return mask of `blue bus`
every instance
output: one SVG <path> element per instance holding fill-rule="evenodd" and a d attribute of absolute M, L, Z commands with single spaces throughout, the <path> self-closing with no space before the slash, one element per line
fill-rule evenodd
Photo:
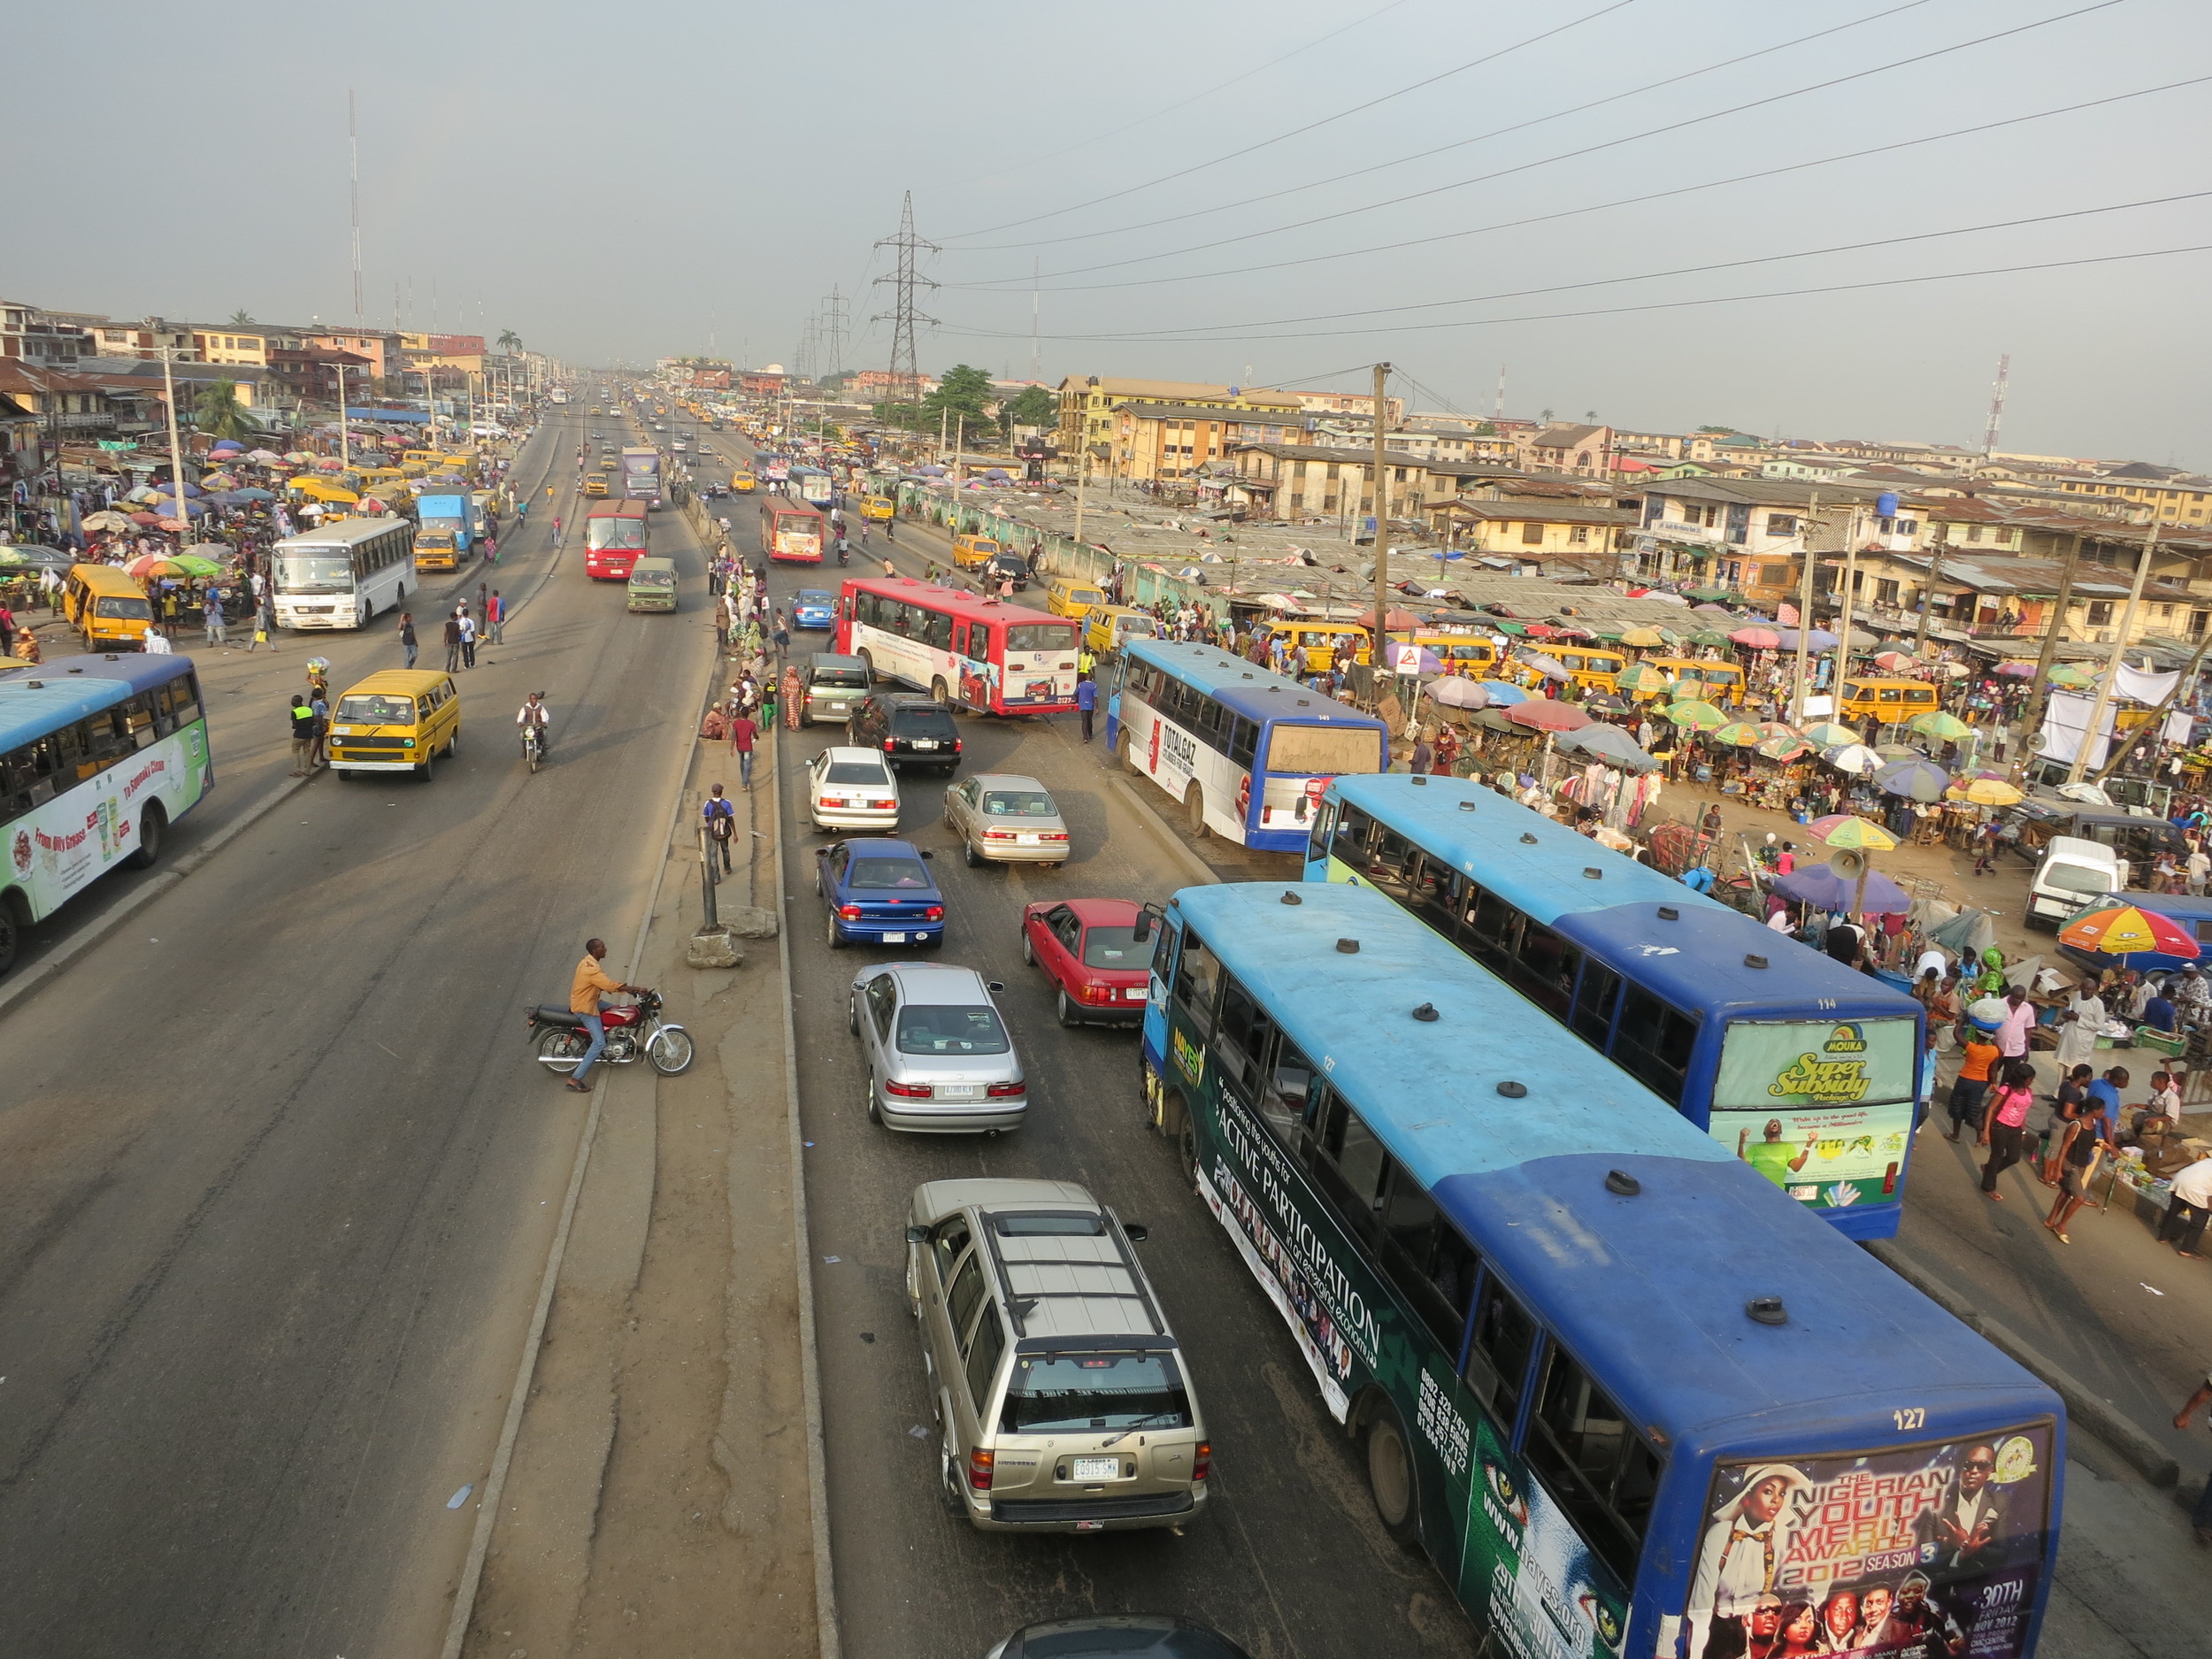
<path fill-rule="evenodd" d="M 135 654 L 73 656 L 0 673 L 0 973 L 14 965 L 28 929 L 116 864 L 150 867 L 157 857 L 168 826 L 202 800 L 213 780 L 204 707 L 193 664 L 188 657 Z"/>
<path fill-rule="evenodd" d="M 1123 681 L 1109 721 L 1108 738 L 1125 769 L 1148 777 L 1183 806 L 1193 835 L 1210 833 L 1259 850 L 1302 851 L 1323 790 L 1333 775 L 1382 772 L 1388 765 L 1387 729 L 1382 722 L 1295 681 L 1210 646 L 1133 637 L 1123 652 Z"/>
<path fill-rule="evenodd" d="M 1160 916 L 1141 1046 L 1150 1115 L 1287 1329 L 1330 1413 L 1356 1442 L 1379 1519 L 1398 1538 L 1418 1542 L 1498 1649 L 1523 1659 L 1736 1659 L 1748 1653 L 1859 1649 L 2016 1658 L 2032 1651 L 2057 1553 L 2065 1424 L 2060 1400 L 2036 1379 L 1795 1204 L 1606 1058 L 1528 1016 L 1521 999 L 1381 895 L 1342 885 L 1243 884 L 1184 889 Z"/>
<path fill-rule="evenodd" d="M 1546 1016 L 1602 1053 L 1792 1196 L 1855 1240 L 1896 1234 L 1920 1097 L 1924 1012 L 1914 998 L 1802 945 L 1490 789 L 1463 779 L 1401 775 L 1337 780 L 1325 796 L 1309 846 L 1306 880 L 1371 885 L 1394 899 L 1524 995 Z"/>

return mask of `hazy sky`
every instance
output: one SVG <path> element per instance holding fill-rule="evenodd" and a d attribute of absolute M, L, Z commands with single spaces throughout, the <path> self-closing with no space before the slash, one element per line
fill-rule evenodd
<path fill-rule="evenodd" d="M 122 316 L 350 320 L 345 95 L 358 98 L 366 319 L 410 326 L 499 333 L 585 365 L 696 350 L 784 362 L 834 284 L 851 302 L 848 367 L 887 364 L 884 238 L 910 188 L 933 279 L 920 363 L 1030 373 L 1033 270 L 1041 269 L 1041 372 L 1363 388 L 1363 363 L 1395 362 L 1416 406 L 1489 411 L 1502 365 L 1508 411 L 1670 430 L 1715 421 L 1788 435 L 1903 436 L 1978 444 L 1999 354 L 2013 357 L 2002 448 L 2209 465 L 2202 296 L 2212 253 L 2108 258 L 2212 243 L 2212 165 L 2211 81 L 2068 113 L 2046 112 L 2212 74 L 2212 10 L 2199 0 L 1883 0 L 1786 6 L 1740 0 L 1570 0 L 1540 7 L 1439 0 L 902 5 L 615 4 L 302 6 L 241 0 L 211 8 L 81 0 L 11 12 L 17 169 L 0 265 L 6 297 Z M 2072 266 L 1901 284 L 1897 280 L 2087 259 Z"/>

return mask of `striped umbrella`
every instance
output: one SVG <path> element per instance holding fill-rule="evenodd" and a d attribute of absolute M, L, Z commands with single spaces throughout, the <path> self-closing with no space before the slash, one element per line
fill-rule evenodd
<path fill-rule="evenodd" d="M 1941 741 L 1956 741 L 1971 734 L 1974 727 L 1946 711 L 1934 710 L 1914 717 L 1907 724 L 1910 729 Z"/>
<path fill-rule="evenodd" d="M 1838 722 L 1824 721 L 1812 724 L 1802 729 L 1804 735 L 1818 746 L 1827 748 L 1863 742 L 1862 737 L 1854 728 Z"/>
<path fill-rule="evenodd" d="M 2024 798 L 2023 792 L 2009 782 L 2000 779 L 1978 777 L 1960 785 L 1955 785 L 1946 793 L 1951 798 L 1985 806 L 2005 806 L 2017 803 Z"/>
<path fill-rule="evenodd" d="M 1617 677 L 1617 688 L 1633 693 L 1655 693 L 1664 691 L 1671 682 L 1664 672 L 1647 663 L 1638 663 L 1632 665 Z"/>
<path fill-rule="evenodd" d="M 1809 833 L 1823 844 L 1832 848 L 1868 851 L 1885 851 L 1893 849 L 1897 844 L 1893 837 L 1878 825 L 1852 814 L 1832 814 L 1811 821 L 1807 826 Z"/>
<path fill-rule="evenodd" d="M 1694 698 L 1669 704 L 1663 710 L 1666 718 L 1675 726 L 1702 731 L 1715 731 L 1732 723 L 1729 715 L 1710 703 Z"/>
<path fill-rule="evenodd" d="M 1712 741 L 1720 745 L 1742 748 L 1755 748 L 1763 740 L 1764 734 L 1757 725 L 1747 722 L 1732 722 L 1712 731 L 1709 735 Z"/>
<path fill-rule="evenodd" d="M 2085 911 L 2058 929 L 2059 941 L 2078 949 L 2117 956 L 2149 952 L 2195 959 L 2200 949 L 2190 932 L 2169 916 L 2130 904 L 2110 904 Z"/>

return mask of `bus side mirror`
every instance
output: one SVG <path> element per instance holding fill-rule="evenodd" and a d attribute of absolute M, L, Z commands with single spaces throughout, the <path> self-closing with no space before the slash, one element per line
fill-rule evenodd
<path fill-rule="evenodd" d="M 1148 941 L 1152 933 L 1152 918 L 1149 911 L 1141 911 L 1133 926 L 1133 937 L 1136 941 L 1142 942 Z"/>

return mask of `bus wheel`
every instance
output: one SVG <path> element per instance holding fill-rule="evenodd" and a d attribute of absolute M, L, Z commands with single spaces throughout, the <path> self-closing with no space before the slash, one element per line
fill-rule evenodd
<path fill-rule="evenodd" d="M 1133 760 L 1132 749 L 1132 736 L 1125 726 L 1119 733 L 1117 741 L 1117 756 L 1123 771 L 1134 773 L 1138 769 Z"/>
<path fill-rule="evenodd" d="M 951 701 L 949 690 L 946 681 L 941 677 L 933 679 L 931 688 L 931 697 L 936 702 L 949 704 Z"/>
<path fill-rule="evenodd" d="M 1205 805 L 1202 787 L 1194 783 L 1186 798 L 1189 832 L 1194 840 L 1204 841 L 1208 833 L 1205 819 Z"/>
<path fill-rule="evenodd" d="M 165 829 L 165 811 L 157 803 L 150 804 L 140 821 L 138 845 L 124 860 L 130 867 L 142 869 L 151 867 L 158 858 Z"/>
<path fill-rule="evenodd" d="M 1199 1157 L 1194 1123 L 1187 1104 L 1179 1094 L 1172 1102 L 1173 1116 L 1178 1119 L 1177 1140 L 1178 1163 L 1187 1185 L 1195 1187 L 1199 1170 Z"/>
<path fill-rule="evenodd" d="M 12 891 L 0 896 L 0 975 L 12 968 L 20 955 L 30 923 L 27 905 L 21 894 Z"/>
<path fill-rule="evenodd" d="M 1419 1541 L 1419 1524 L 1417 1479 L 1406 1437 L 1394 1409 L 1383 1404 L 1365 1432 L 1365 1459 L 1369 1486 L 1379 1519 L 1393 1539 L 1406 1545 Z"/>
<path fill-rule="evenodd" d="M 864 669 L 868 677 L 868 683 L 872 686 L 875 683 L 876 674 L 872 662 L 872 653 L 864 649 L 857 653 L 864 665 Z"/>

